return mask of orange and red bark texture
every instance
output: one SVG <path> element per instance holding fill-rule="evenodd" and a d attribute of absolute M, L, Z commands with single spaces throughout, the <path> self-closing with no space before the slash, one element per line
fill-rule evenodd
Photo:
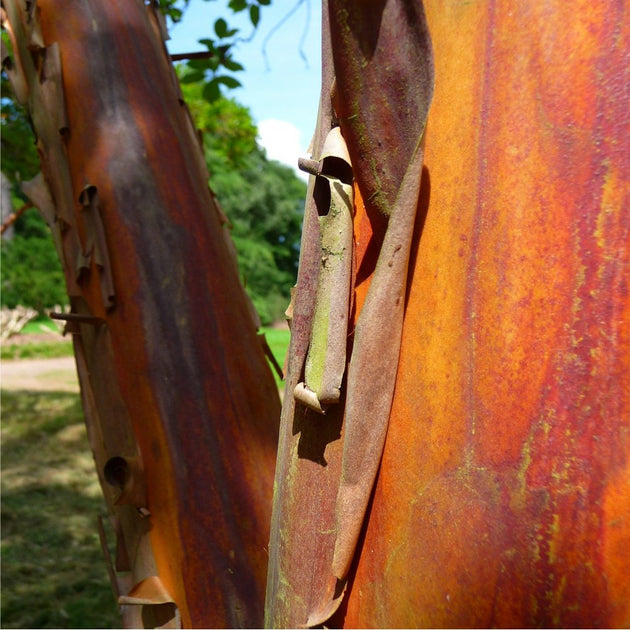
<path fill-rule="evenodd" d="M 630 348 L 630 96 L 630 20 L 622 4 L 492 2 L 447 4 L 430 0 L 424 3 L 433 48 L 435 87 L 425 135 L 425 157 L 406 290 L 406 302 L 395 388 L 382 460 L 341 606 L 326 626 L 356 627 L 627 626 L 630 621 Z M 315 428 L 304 411 L 288 424 L 294 433 L 282 443 L 279 462 L 290 472 L 276 496 L 290 507 L 276 515 L 281 534 L 271 556 L 281 575 L 277 590 L 287 601 L 268 600 L 272 624 L 303 625 L 317 596 L 339 597 L 330 578 L 331 545 L 320 540 L 335 537 L 334 505 L 345 425 L 338 416 L 320 420 L 322 449 L 319 464 L 305 448 Z M 355 313 L 359 314 L 370 280 L 359 273 L 372 267 L 387 224 L 366 208 L 357 189 L 355 208 L 356 272 Z M 318 544 L 324 551 L 317 563 L 310 563 L 308 546 Z M 391 101 L 374 92 L 382 110 L 391 109 Z M 312 516 L 311 534 L 300 513 Z M 296 581 L 282 585 L 289 574 Z"/>
<path fill-rule="evenodd" d="M 621 5 L 559 2 L 537 6 L 506 2 L 452 5 L 425 2 L 434 51 L 436 86 L 426 134 L 425 173 L 421 198 L 427 214 L 412 257 L 399 366 L 387 440 L 343 621 L 345 626 L 626 626 L 630 621 L 630 305 L 628 290 L 630 274 L 630 101 L 628 95 L 630 40 L 628 13 Z"/>

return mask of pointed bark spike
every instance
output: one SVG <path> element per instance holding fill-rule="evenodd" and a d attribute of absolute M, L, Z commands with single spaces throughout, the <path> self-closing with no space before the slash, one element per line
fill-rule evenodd
<path fill-rule="evenodd" d="M 97 525 L 101 547 L 104 557 L 108 575 L 112 589 L 117 600 L 120 595 L 116 573 L 108 545 L 106 533 L 104 528 L 102 516 L 98 515 L 97 518 Z"/>
<path fill-rule="evenodd" d="M 158 576 L 152 576 L 146 578 L 139 583 L 135 585 L 127 595 L 123 595 L 118 598 L 119 605 L 156 605 L 175 602 Z"/>

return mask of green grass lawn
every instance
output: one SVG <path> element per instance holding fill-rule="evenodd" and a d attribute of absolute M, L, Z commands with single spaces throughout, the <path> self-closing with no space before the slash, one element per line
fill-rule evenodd
<path fill-rule="evenodd" d="M 60 327 L 52 320 L 47 317 L 41 316 L 28 322 L 24 327 L 21 332 L 25 334 L 47 332 L 60 333 Z"/>
<path fill-rule="evenodd" d="M 265 335 L 267 343 L 269 346 L 280 367 L 283 368 L 290 340 L 290 331 L 284 328 L 280 329 L 276 328 L 265 328 L 260 329 Z M 276 382 L 279 387 L 283 387 L 283 382 L 277 374 L 275 369 L 271 366 Z"/>
<path fill-rule="evenodd" d="M 97 628 L 120 627 L 121 622 L 107 575 L 98 537 L 96 517 L 106 513 L 85 431 L 79 395 L 63 392 L 1 391 L 2 412 L 1 447 L 2 461 L 1 494 L 2 528 L 1 553 L 2 562 L 1 611 L 3 628 Z"/>
<path fill-rule="evenodd" d="M 0 348 L 0 359 L 5 360 L 36 358 L 55 358 L 73 355 L 71 336 L 62 337 L 59 327 L 51 320 L 45 317 L 41 317 L 27 323 L 21 330 L 21 334 L 26 335 L 49 333 L 50 339 L 45 338 L 31 343 L 11 343 L 11 337 Z"/>
<path fill-rule="evenodd" d="M 97 628 L 120 627 L 121 622 L 108 579 L 98 537 L 96 518 L 107 513 L 98 483 L 84 426 L 79 394 L 60 392 L 10 391 L 2 390 L 1 395 L 2 418 L 1 431 L 2 476 L 1 481 L 2 540 L 1 623 L 2 628 Z M 26 344 L 2 347 L 2 358 L 40 358 L 73 354 L 70 341 Z M 282 367 L 289 342 L 289 330 L 265 328 L 263 332 L 278 362 Z"/>
<path fill-rule="evenodd" d="M 64 341 L 38 342 L 26 344 L 3 344 L 0 348 L 0 359 L 7 360 L 45 358 L 55 358 L 73 355 L 73 349 L 71 340 Z"/>

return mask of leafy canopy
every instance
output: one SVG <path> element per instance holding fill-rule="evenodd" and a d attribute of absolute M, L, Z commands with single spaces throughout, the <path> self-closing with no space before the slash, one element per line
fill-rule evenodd
<path fill-rule="evenodd" d="M 28 306 L 36 309 L 42 314 L 48 309 L 58 304 L 62 305 L 67 303 L 68 299 L 66 294 L 62 268 L 48 228 L 34 208 L 25 212 L 16 225 L 16 234 L 10 241 L 3 240 L 0 252 L 1 262 L 1 304 L 14 309 L 17 305 Z"/>
<path fill-rule="evenodd" d="M 206 54 L 187 61 L 187 65 L 190 71 L 182 80 L 186 82 L 195 83 L 203 82 L 203 95 L 206 100 L 211 102 L 219 99 L 222 94 L 221 87 L 231 89 L 240 87 L 242 83 L 232 74 L 244 70 L 241 63 L 234 58 L 234 51 L 239 42 L 251 40 L 259 24 L 261 16 L 261 8 L 270 4 L 272 0 L 228 0 L 227 7 L 233 15 L 247 13 L 253 29 L 252 33 L 246 38 L 242 37 L 240 29 L 229 25 L 227 20 L 221 16 L 214 23 L 212 37 L 203 38 L 198 41 L 208 50 Z M 164 14 L 174 23 L 180 21 L 190 0 L 159 0 L 158 5 Z"/>
<path fill-rule="evenodd" d="M 257 130 L 248 109 L 231 99 L 222 97 L 210 103 L 204 99 L 204 83 L 182 83 L 182 90 L 196 124 L 203 136 L 205 157 L 211 176 L 210 182 L 224 211 L 230 220 L 240 268 L 244 283 L 264 323 L 280 317 L 289 301 L 289 288 L 294 284 L 297 272 L 302 218 L 306 186 L 289 167 L 268 159 L 256 142 Z M 185 77 L 189 70 L 179 67 L 178 74 Z"/>

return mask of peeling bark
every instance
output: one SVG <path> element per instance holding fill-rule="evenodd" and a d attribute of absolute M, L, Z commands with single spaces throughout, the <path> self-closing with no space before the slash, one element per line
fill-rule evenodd
<path fill-rule="evenodd" d="M 372 236 L 371 285 L 359 310 L 353 298 L 355 327 L 350 336 L 345 390 L 340 394 L 338 407 L 328 406 L 324 419 L 313 414 L 325 400 L 317 393 L 317 402 L 307 386 L 313 360 L 319 360 L 324 374 L 329 355 L 319 356 L 312 352 L 320 325 L 317 315 L 330 296 L 320 280 L 318 290 L 300 280 L 311 275 L 314 242 L 306 242 L 294 301 L 308 303 L 315 314 L 311 344 L 305 370 L 306 384 L 297 385 L 294 401 L 285 396 L 272 529 L 281 530 L 270 546 L 270 576 L 267 593 L 267 623 L 272 626 L 316 626 L 326 622 L 340 604 L 379 465 L 388 424 L 400 346 L 410 251 L 422 178 L 422 139 L 433 87 L 431 48 L 422 9 L 414 2 L 390 0 L 368 10 L 351 2 L 330 0 L 323 16 L 330 26 L 330 40 L 325 26 L 324 50 L 330 50 L 330 61 L 325 65 L 321 102 L 330 97 L 334 115 L 322 108 L 319 129 L 338 124 L 348 147 L 358 199 L 365 199 L 365 210 L 377 226 Z M 292 342 L 287 390 L 291 392 L 293 379 L 300 378 L 305 330 L 291 330 L 302 343 Z M 351 284 L 353 289 L 366 271 L 355 264 Z M 306 210 L 317 218 L 316 184 L 312 184 L 313 203 Z M 351 313 L 351 301 L 348 296 L 340 307 Z M 340 284 L 332 295 L 341 300 L 344 286 Z M 329 346 L 328 353 L 342 354 Z"/>
<path fill-rule="evenodd" d="M 271 626 L 325 625 L 331 627 L 625 627 L 630 619 L 630 503 L 629 270 L 630 266 L 628 59 L 630 30 L 625 7 L 587 2 L 532 4 L 423 2 L 434 47 L 436 83 L 423 147 L 416 144 L 425 120 L 403 120 L 416 88 L 431 72 L 417 62 L 408 80 L 401 79 L 405 52 L 426 50 L 400 35 L 380 50 L 381 37 L 418 24 L 419 3 L 365 3 L 329 1 L 336 88 L 332 94 L 355 176 L 354 334 L 342 403 L 346 416 L 319 417 L 284 399 L 273 524 L 280 532 L 272 539 L 266 622 Z M 371 75 L 372 64 L 397 50 L 402 55 Z"/>
<path fill-rule="evenodd" d="M 20 100 L 27 106 L 35 128 L 43 175 L 24 188 L 51 224 L 62 262 L 72 307 L 66 327 L 73 337 L 88 433 L 103 491 L 113 519 L 117 553 L 110 561 L 110 574 L 127 627 L 185 627 L 261 626 L 279 399 L 259 341 L 249 303 L 240 281 L 221 212 L 206 184 L 208 176 L 196 133 L 181 97 L 154 8 L 138 0 L 69 2 L 65 0 L 5 0 L 3 5 L 14 52 L 5 65 Z"/>

